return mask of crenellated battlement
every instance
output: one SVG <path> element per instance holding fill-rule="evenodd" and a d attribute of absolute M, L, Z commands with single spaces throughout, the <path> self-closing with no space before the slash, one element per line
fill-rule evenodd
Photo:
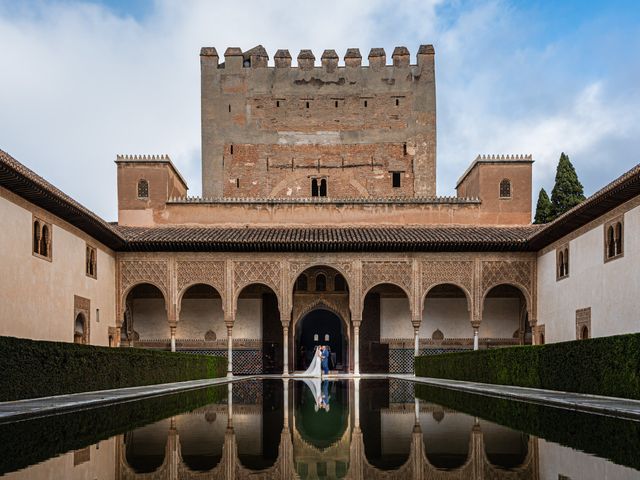
<path fill-rule="evenodd" d="M 266 50 L 261 44 L 245 52 L 238 47 L 230 47 L 225 50 L 222 63 L 215 47 L 201 47 L 200 56 L 210 64 L 222 69 L 263 68 L 273 68 L 277 69 L 290 68 L 297 68 L 302 70 L 321 69 L 331 72 L 339 68 L 356 68 L 360 67 L 378 69 L 383 67 L 406 68 L 411 66 L 409 49 L 403 46 L 395 47 L 391 56 L 392 62 L 387 65 L 387 56 L 384 48 L 371 48 L 368 57 L 368 65 L 362 66 L 362 56 L 358 48 L 348 48 L 343 58 L 344 63 L 343 67 L 338 65 L 340 57 L 334 49 L 325 49 L 320 58 L 321 64 L 316 66 L 316 57 L 311 49 L 302 49 L 296 57 L 297 67 L 292 66 L 292 57 L 288 49 L 280 49 L 275 52 L 273 67 L 268 66 L 269 56 Z M 420 66 L 428 61 L 432 61 L 436 51 L 432 45 L 421 45 L 416 54 L 416 66 Z"/>
<path fill-rule="evenodd" d="M 533 159 L 532 154 L 513 154 L 509 155 L 499 154 L 483 154 L 477 156 L 475 160 L 478 161 L 532 161 Z"/>
<path fill-rule="evenodd" d="M 165 154 L 118 154 L 116 157 L 116 162 L 171 162 L 169 155 Z"/>

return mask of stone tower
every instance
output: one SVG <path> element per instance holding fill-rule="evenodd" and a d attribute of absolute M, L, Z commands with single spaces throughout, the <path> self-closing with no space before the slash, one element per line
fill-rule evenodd
<path fill-rule="evenodd" d="M 354 48 L 347 49 L 343 66 L 338 65 L 339 58 L 334 50 L 325 50 L 321 57 L 321 66 L 315 66 L 315 55 L 309 50 L 301 50 L 297 57 L 297 67 L 293 67 L 290 53 L 286 50 L 276 51 L 273 67 L 268 66 L 268 54 L 261 45 L 242 53 L 240 48 L 228 48 L 221 63 L 216 49 L 207 47 L 201 50 L 201 96 L 203 197 L 307 198 L 312 197 L 354 198 L 424 197 L 436 194 L 436 116 L 434 50 L 432 45 L 421 45 L 417 53 L 416 64 L 411 65 L 409 51 L 404 47 L 394 48 L 391 65 L 387 64 L 385 51 L 380 48 L 370 49 L 367 66 L 363 66 L 360 51 Z"/>

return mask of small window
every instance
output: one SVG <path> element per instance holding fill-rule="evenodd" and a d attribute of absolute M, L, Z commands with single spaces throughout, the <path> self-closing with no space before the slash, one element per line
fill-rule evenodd
<path fill-rule="evenodd" d="M 97 278 L 97 261 L 96 248 L 92 246 L 86 244 L 86 252 L 85 271 L 86 275 L 93 278 Z"/>
<path fill-rule="evenodd" d="M 236 178 L 236 187 L 239 188 L 240 188 L 240 179 L 238 178 Z"/>
<path fill-rule="evenodd" d="M 51 225 L 39 219 L 33 218 L 32 245 L 32 250 L 33 254 L 51 260 L 52 247 L 51 246 Z"/>
<path fill-rule="evenodd" d="M 246 68 L 250 68 L 251 66 L 251 60 L 249 59 L 245 59 L 243 62 L 243 67 Z"/>
<path fill-rule="evenodd" d="M 310 109 L 310 104 L 307 100 L 306 105 L 307 110 L 309 107 Z"/>
<path fill-rule="evenodd" d="M 500 192 L 500 198 L 511 198 L 511 184 L 510 180 L 507 179 L 503 179 L 500 183 L 499 194 Z"/>
<path fill-rule="evenodd" d="M 327 180 L 323 178 L 320 182 L 319 195 L 321 197 L 326 197 L 327 195 Z"/>
<path fill-rule="evenodd" d="M 368 106 L 368 101 L 366 100 L 364 100 L 364 107 L 367 108 Z"/>
<path fill-rule="evenodd" d="M 620 217 L 606 224 L 605 225 L 605 261 L 623 256 L 624 250 L 624 230 L 623 217 Z"/>
<path fill-rule="evenodd" d="M 302 274 L 297 280 L 296 285 L 296 290 L 299 291 L 307 291 L 308 289 L 308 279 L 306 274 Z"/>
<path fill-rule="evenodd" d="M 407 145 L 406 141 L 403 145 L 403 155 L 405 155 L 406 156 L 408 152 L 407 149 Z"/>
<path fill-rule="evenodd" d="M 276 101 L 276 107 L 279 108 L 280 106 L 280 101 Z"/>
<path fill-rule="evenodd" d="M 399 106 L 400 101 L 399 100 L 397 97 L 395 100 L 395 106 Z"/>
<path fill-rule="evenodd" d="M 316 276 L 316 288 L 315 290 L 319 292 L 326 291 L 326 277 L 325 275 L 321 273 Z"/>
<path fill-rule="evenodd" d="M 146 179 L 142 179 L 138 181 L 137 188 L 137 197 L 140 199 L 147 199 L 149 196 L 149 185 L 147 180 Z"/>
<path fill-rule="evenodd" d="M 567 243 L 556 250 L 557 259 L 557 274 L 556 279 L 559 280 L 568 277 L 569 273 L 569 248 Z"/>
<path fill-rule="evenodd" d="M 316 178 L 312 178 L 311 191 L 312 198 L 313 197 L 317 197 L 319 194 L 318 183 L 318 179 Z"/>
<path fill-rule="evenodd" d="M 400 188 L 401 186 L 401 172 L 392 172 L 392 187 L 395 188 Z"/>
<path fill-rule="evenodd" d="M 335 102 L 335 108 L 338 108 L 339 104 L 337 100 Z"/>
<path fill-rule="evenodd" d="M 232 143 L 230 146 L 230 154 L 233 155 L 234 153 L 234 146 Z"/>
<path fill-rule="evenodd" d="M 229 103 L 228 108 L 228 112 L 231 113 L 231 106 Z"/>

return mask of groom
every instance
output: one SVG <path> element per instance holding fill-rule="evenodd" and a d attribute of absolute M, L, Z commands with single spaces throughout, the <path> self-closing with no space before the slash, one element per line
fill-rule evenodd
<path fill-rule="evenodd" d="M 326 346 L 322 346 L 321 349 L 321 365 L 323 374 L 326 375 L 329 373 L 329 364 L 328 360 L 329 356 L 329 352 Z"/>

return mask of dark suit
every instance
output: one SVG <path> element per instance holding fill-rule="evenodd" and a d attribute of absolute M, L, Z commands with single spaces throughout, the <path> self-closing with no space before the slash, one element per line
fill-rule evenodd
<path fill-rule="evenodd" d="M 324 374 L 328 374 L 329 372 L 329 364 L 328 360 L 329 356 L 329 353 L 327 349 L 322 350 L 321 359 L 321 364 L 322 370 Z"/>

